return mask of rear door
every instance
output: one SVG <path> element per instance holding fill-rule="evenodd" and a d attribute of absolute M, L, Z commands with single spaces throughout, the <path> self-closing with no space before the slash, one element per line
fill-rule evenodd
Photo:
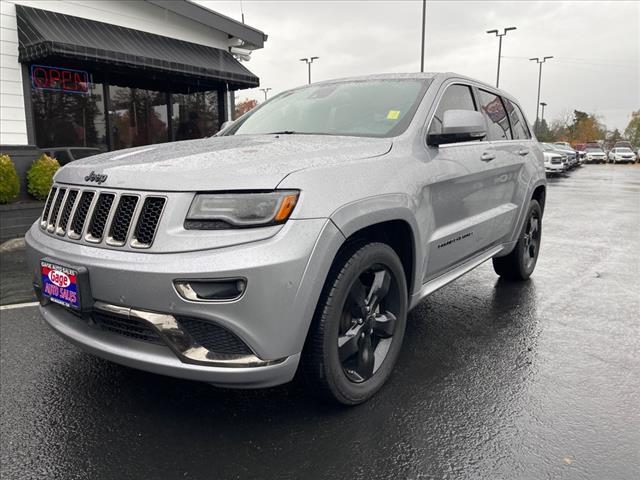
<path fill-rule="evenodd" d="M 536 152 L 538 147 L 532 137 L 530 129 L 519 105 L 505 97 L 501 97 L 507 112 L 512 134 L 512 141 L 500 140 L 501 149 L 509 156 L 505 173 L 509 176 L 503 188 L 501 203 L 504 207 L 504 214 L 496 216 L 494 230 L 497 241 L 506 240 L 505 236 L 511 238 L 517 220 L 518 209 L 526 202 L 524 196 L 528 190 L 521 184 L 527 182 L 527 162 L 536 162 Z"/>
<path fill-rule="evenodd" d="M 481 141 L 473 141 L 440 145 L 436 147 L 429 147 L 432 159 L 426 166 L 429 170 L 428 181 L 425 190 L 433 216 L 431 225 L 426 225 L 429 236 L 427 243 L 427 259 L 423 280 L 428 281 L 489 247 L 497 238 L 493 229 L 496 217 L 504 214 L 510 207 L 504 205 L 513 171 L 512 161 L 506 146 L 495 142 L 512 139 L 505 108 L 499 98 L 493 103 L 483 101 L 472 86 L 464 83 L 455 83 L 447 86 L 439 99 L 428 129 L 429 133 L 440 133 L 444 111 L 453 109 L 481 110 L 486 107 L 491 113 L 483 112 L 487 121 L 488 139 Z"/>

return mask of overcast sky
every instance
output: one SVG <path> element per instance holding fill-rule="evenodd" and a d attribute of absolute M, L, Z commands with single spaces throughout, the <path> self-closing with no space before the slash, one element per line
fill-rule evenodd
<path fill-rule="evenodd" d="M 503 40 L 500 86 L 520 100 L 531 122 L 535 121 L 538 67 L 529 57 L 555 56 L 543 66 L 541 101 L 547 102 L 545 119 L 552 120 L 565 112 L 576 109 L 599 114 L 609 129 L 626 127 L 632 110 L 640 110 L 640 1 L 589 2 L 499 2 L 427 1 L 427 15 L 425 71 L 452 71 L 495 84 L 498 39 L 484 32 L 491 29 L 516 26 Z M 259 1 L 243 0 L 246 23 L 263 31 L 270 36 L 263 49 L 255 51 L 246 66 L 260 78 L 261 86 L 274 88 L 269 95 L 306 83 L 308 70 L 300 58 L 314 56 L 321 57 L 312 66 L 312 81 L 372 73 L 420 71 L 421 1 L 294 1 Z M 240 20 L 241 1 L 196 0 L 211 9 Z M 263 93 L 254 89 L 239 92 L 239 99 L 254 98 L 263 101 Z"/>

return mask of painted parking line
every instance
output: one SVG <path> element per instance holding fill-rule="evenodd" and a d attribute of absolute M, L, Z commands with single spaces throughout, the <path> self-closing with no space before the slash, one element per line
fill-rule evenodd
<path fill-rule="evenodd" d="M 37 306 L 39 305 L 39 302 L 35 301 L 37 302 L 31 302 L 14 304 L 4 305 L 0 305 L 0 311 L 6 310 L 10 310 L 23 308 Z"/>

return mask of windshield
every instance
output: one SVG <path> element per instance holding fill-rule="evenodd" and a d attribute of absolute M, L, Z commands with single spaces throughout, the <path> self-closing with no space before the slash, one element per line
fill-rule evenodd
<path fill-rule="evenodd" d="M 600 153 L 603 151 L 599 148 L 589 147 L 585 150 L 588 152 L 591 152 Z"/>
<path fill-rule="evenodd" d="M 555 147 L 555 146 L 545 143 L 543 143 L 543 147 L 544 151 L 550 151 L 554 152 L 558 150 Z"/>
<path fill-rule="evenodd" d="M 615 149 L 616 153 L 632 153 L 631 149 L 630 149 L 626 147 L 619 147 Z"/>
<path fill-rule="evenodd" d="M 310 86 L 283 93 L 253 111 L 230 128 L 224 135 L 266 134 L 280 133 L 285 134 L 307 134 L 388 137 L 395 136 L 403 132 L 410 122 L 430 82 L 424 79 L 378 80 L 343 82 Z"/>

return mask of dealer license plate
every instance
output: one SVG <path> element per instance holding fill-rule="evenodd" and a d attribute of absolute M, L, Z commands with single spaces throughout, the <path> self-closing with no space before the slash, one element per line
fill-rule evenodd
<path fill-rule="evenodd" d="M 75 309 L 80 309 L 80 300 L 77 279 L 78 272 L 73 269 L 45 261 L 41 261 L 42 294 L 53 302 Z"/>

